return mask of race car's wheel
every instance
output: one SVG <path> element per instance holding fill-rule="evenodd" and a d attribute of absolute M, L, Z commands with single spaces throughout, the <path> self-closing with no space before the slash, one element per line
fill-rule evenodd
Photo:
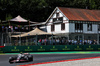
<path fill-rule="evenodd" d="M 31 60 L 29 61 L 33 61 L 33 57 L 29 59 Z"/>
<path fill-rule="evenodd" d="M 33 56 L 31 55 L 29 55 L 29 61 L 33 61 Z"/>
<path fill-rule="evenodd" d="M 12 64 L 14 62 L 10 62 L 14 60 L 13 57 L 10 57 L 9 59 L 9 63 Z"/>

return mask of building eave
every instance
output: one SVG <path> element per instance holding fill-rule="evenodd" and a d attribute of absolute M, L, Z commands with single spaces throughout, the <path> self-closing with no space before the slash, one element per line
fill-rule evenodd
<path fill-rule="evenodd" d="M 42 23 L 31 24 L 30 26 L 34 26 L 41 25 L 45 25 L 46 22 L 40 22 Z M 25 27 L 26 27 L 30 25 L 25 25 Z"/>

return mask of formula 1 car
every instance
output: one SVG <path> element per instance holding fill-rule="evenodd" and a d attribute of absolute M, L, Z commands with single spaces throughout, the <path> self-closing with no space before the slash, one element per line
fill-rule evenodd
<path fill-rule="evenodd" d="M 22 54 L 18 54 L 18 56 L 13 57 L 9 57 L 9 63 L 15 63 L 24 62 L 33 61 L 33 56 L 28 53 L 20 53 Z"/>

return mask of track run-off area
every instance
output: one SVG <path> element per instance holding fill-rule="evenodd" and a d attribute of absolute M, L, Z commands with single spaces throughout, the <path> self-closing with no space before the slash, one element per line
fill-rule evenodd
<path fill-rule="evenodd" d="M 31 62 L 15 63 L 11 64 L 7 61 L 9 61 L 9 57 L 14 56 L 18 56 L 16 55 L 20 53 L 4 53 L 0 54 L 0 66 L 15 66 L 19 65 L 17 66 L 21 65 L 25 65 L 34 64 L 32 65 L 40 63 L 52 62 L 59 61 L 70 60 L 77 59 L 88 58 L 95 57 L 93 58 L 98 57 L 100 57 L 100 51 L 69 51 L 65 52 L 35 52 L 29 53 L 33 55 L 33 61 Z"/>

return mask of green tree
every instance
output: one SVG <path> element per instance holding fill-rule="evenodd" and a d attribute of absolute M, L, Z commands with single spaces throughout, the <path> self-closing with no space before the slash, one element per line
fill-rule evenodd
<path fill-rule="evenodd" d="M 56 8 L 54 7 L 62 7 L 77 8 L 82 8 L 87 9 L 85 8 L 92 9 L 100 9 L 100 1 L 98 0 L 0 0 L 0 20 L 6 20 L 4 19 L 8 20 L 12 18 L 13 17 L 17 17 L 15 16 L 20 15 L 24 18 L 29 20 L 39 22 L 46 21 L 46 20 L 54 9 Z"/>

